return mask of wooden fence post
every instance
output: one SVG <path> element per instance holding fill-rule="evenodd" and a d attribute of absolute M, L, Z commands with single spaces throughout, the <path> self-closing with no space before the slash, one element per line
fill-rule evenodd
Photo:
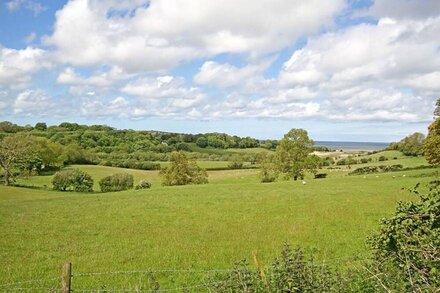
<path fill-rule="evenodd" d="M 71 263 L 65 263 L 63 267 L 62 278 L 62 293 L 71 293 L 71 289 L 72 265 Z"/>

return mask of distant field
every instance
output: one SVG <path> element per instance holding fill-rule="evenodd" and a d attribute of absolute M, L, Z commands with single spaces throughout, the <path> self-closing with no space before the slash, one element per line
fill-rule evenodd
<path fill-rule="evenodd" d="M 222 155 L 223 154 L 247 154 L 245 153 L 252 154 L 266 152 L 270 152 L 270 151 L 264 148 L 244 148 L 246 149 L 236 148 L 221 149 L 213 148 L 202 148 L 198 147 L 195 143 L 190 143 L 188 144 L 193 152 Z"/>
<path fill-rule="evenodd" d="M 319 259 L 336 259 L 355 256 L 364 257 L 368 252 L 365 239 L 378 227 L 380 219 L 393 213 L 397 200 L 406 200 L 415 198 L 402 188 L 411 188 L 418 182 L 432 181 L 432 169 L 377 174 L 365 176 L 347 176 L 345 172 L 332 171 L 327 179 L 314 180 L 307 176 L 305 186 L 301 182 L 283 181 L 267 184 L 258 183 L 258 170 L 230 170 L 209 172 L 210 184 L 197 186 L 161 187 L 157 171 L 130 170 L 99 166 L 71 166 L 90 172 L 96 181 L 104 176 L 118 172 L 128 172 L 134 175 L 135 181 L 146 179 L 154 183 L 151 190 L 130 191 L 111 193 L 78 194 L 0 186 L 0 227 L 2 234 L 0 241 L 0 257 L 2 265 L 0 272 L 0 284 L 21 280 L 59 276 L 61 264 L 70 260 L 74 265 L 74 272 L 104 272 L 161 269 L 203 269 L 232 268 L 233 262 L 245 257 L 252 261 L 252 254 L 256 252 L 262 264 L 267 266 L 280 249 L 284 241 L 303 246 L 308 250 L 316 249 Z M 103 275 L 95 277 L 74 277 L 74 285 L 77 289 L 98 288 L 104 284 L 111 288 L 124 288 L 146 281 L 137 275 L 124 276 Z M 204 274 L 188 274 L 175 272 L 159 274 L 158 278 L 165 283 L 165 288 L 172 288 L 184 284 L 196 284 Z M 50 186 L 51 176 L 38 176 L 21 181 L 30 184 Z M 414 166 L 420 162 L 407 163 Z M 399 160 L 419 160 L 399 158 Z M 344 266 L 344 262 L 334 264 Z"/>

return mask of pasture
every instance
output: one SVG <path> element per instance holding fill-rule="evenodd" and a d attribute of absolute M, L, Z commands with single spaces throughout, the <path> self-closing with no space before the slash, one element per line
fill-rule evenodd
<path fill-rule="evenodd" d="M 197 270 L 230 269 L 235 261 L 245 258 L 251 261 L 255 253 L 263 266 L 268 266 L 278 253 L 284 241 L 294 245 L 300 245 L 308 251 L 315 251 L 320 260 L 348 259 L 364 258 L 368 253 L 366 239 L 378 227 L 380 219 L 393 213 L 397 201 L 415 198 L 404 188 L 410 188 L 419 182 L 430 182 L 435 170 L 431 169 L 371 174 L 366 176 L 348 176 L 346 171 L 330 171 L 327 179 L 306 178 L 306 185 L 299 181 L 280 181 L 264 184 L 259 182 L 257 170 L 237 170 L 209 171 L 209 185 L 161 187 L 158 171 L 142 171 L 99 166 L 70 166 L 90 173 L 95 181 L 95 191 L 99 190 L 97 183 L 104 176 L 119 172 L 126 172 L 134 175 L 136 183 L 143 178 L 153 183 L 151 190 L 131 190 L 122 192 L 82 194 L 50 191 L 51 175 L 30 177 L 19 182 L 41 187 L 47 185 L 47 190 L 0 186 L 0 257 L 2 265 L 0 272 L 0 285 L 22 280 L 58 277 L 62 263 L 69 261 L 74 264 L 74 272 L 105 272 L 143 270 Z M 76 288 L 124 288 L 145 282 L 139 275 L 122 276 L 101 275 L 94 277 L 84 276 L 73 279 Z M 157 275 L 166 289 L 185 284 L 197 284 L 206 274 L 170 272 Z M 341 261 L 332 264 L 343 267 L 348 263 Z M 401 158 L 397 160 L 419 160 L 419 158 Z M 420 163 L 407 161 L 409 166 Z"/>

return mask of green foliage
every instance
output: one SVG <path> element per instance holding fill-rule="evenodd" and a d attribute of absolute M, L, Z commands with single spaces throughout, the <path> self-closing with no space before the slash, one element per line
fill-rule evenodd
<path fill-rule="evenodd" d="M 436 107 L 434 111 L 434 116 L 438 116 L 436 117 L 440 116 L 440 98 L 438 99 L 437 99 L 436 103 Z"/>
<path fill-rule="evenodd" d="M 371 166 L 367 166 L 355 169 L 355 170 L 349 173 L 349 175 L 353 175 L 370 174 L 380 172 L 389 172 L 398 171 L 403 169 L 403 165 L 399 164 L 395 164 L 397 165 L 389 165 Z"/>
<path fill-rule="evenodd" d="M 424 149 L 423 149 L 425 137 L 423 133 L 415 132 L 396 143 L 392 143 L 387 149 L 392 150 L 397 150 L 401 151 L 404 155 L 409 156 L 414 156 L 423 155 L 423 153 Z"/>
<path fill-rule="evenodd" d="M 211 289 L 215 292 L 315 292 L 339 292 L 345 288 L 344 280 L 333 270 L 326 266 L 321 265 L 315 262 L 313 255 L 307 259 L 303 252 L 299 247 L 293 250 L 286 242 L 283 248 L 281 254 L 273 263 L 270 269 L 265 271 L 258 266 L 258 260 L 256 259 L 257 270 L 250 269 L 248 263 L 244 260 L 235 264 L 234 268 L 232 272 L 222 277 Z"/>
<path fill-rule="evenodd" d="M 308 136 L 307 132 L 303 129 L 293 129 L 288 132 L 280 142 L 276 150 L 276 161 L 279 172 L 284 174 L 287 177 L 294 178 L 294 180 L 304 177 L 304 172 L 307 170 L 314 170 L 315 168 L 316 159 L 309 159 L 308 157 L 312 150 L 314 143 Z"/>
<path fill-rule="evenodd" d="M 121 191 L 125 190 L 132 189 L 134 184 L 134 180 L 133 175 L 125 173 L 117 173 L 119 174 L 115 174 L 102 178 L 99 182 L 101 192 L 108 192 Z"/>
<path fill-rule="evenodd" d="M 47 124 L 43 122 L 40 122 L 36 123 L 36 124 L 34 128 L 37 130 L 42 131 L 46 131 L 47 129 Z"/>
<path fill-rule="evenodd" d="M 317 179 L 322 179 L 326 178 L 328 174 L 326 173 L 318 173 L 314 175 L 314 178 Z"/>
<path fill-rule="evenodd" d="M 33 141 L 30 137 L 26 136 L 19 136 L 15 135 L 13 136 L 9 136 L 3 139 L 0 143 L 0 166 L 3 170 L 4 184 L 9 185 L 16 175 L 26 171 L 29 171 L 30 167 L 29 166 L 39 161 L 34 152 L 32 148 L 33 146 Z"/>
<path fill-rule="evenodd" d="M 397 279 L 403 283 L 404 291 L 421 292 L 433 292 L 440 287 L 440 189 L 437 181 L 433 181 L 433 184 L 427 193 L 419 193 L 417 185 L 413 192 L 421 199 L 417 202 L 399 202 L 394 216 L 390 218 L 382 220 L 380 230 L 377 234 L 370 238 L 369 242 L 375 253 L 375 259 L 378 264 L 377 270 L 387 276 L 383 281 L 387 286 L 394 286 L 389 281 Z"/>
<path fill-rule="evenodd" d="M 384 161 L 389 160 L 384 156 L 380 156 L 378 159 L 378 161 Z"/>
<path fill-rule="evenodd" d="M 164 168 L 159 172 L 163 180 L 162 184 L 166 186 L 178 185 L 197 184 L 201 184 L 208 183 L 208 176 L 206 170 L 199 167 L 195 161 L 189 159 L 187 155 L 183 152 L 174 152 L 171 154 L 170 161 L 171 163 L 169 167 Z"/>
<path fill-rule="evenodd" d="M 52 183 L 54 190 L 61 191 L 89 192 L 93 192 L 93 180 L 91 176 L 85 172 L 78 169 L 73 169 L 71 170 L 61 171 L 56 173 L 52 179 Z"/>
<path fill-rule="evenodd" d="M 244 164 L 244 161 L 242 156 L 238 154 L 235 154 L 231 156 L 228 164 L 228 168 L 233 169 L 242 169 Z"/>
<path fill-rule="evenodd" d="M 432 165 L 436 166 L 440 165 L 440 118 L 437 118 L 428 128 L 429 132 L 427 138 L 426 137 L 424 148 L 425 152 L 424 152 L 426 160 Z"/>
<path fill-rule="evenodd" d="M 70 164 L 94 164 L 96 160 L 96 158 L 91 152 L 84 149 L 80 146 L 76 144 L 70 144 L 65 147 L 65 151 L 67 158 L 67 163 Z"/>
<path fill-rule="evenodd" d="M 145 180 L 141 180 L 135 187 L 136 190 L 143 189 L 147 189 L 151 188 L 152 184 L 149 182 Z"/>
<path fill-rule="evenodd" d="M 271 154 L 270 155 L 266 154 L 262 154 L 262 156 L 260 159 L 260 171 L 259 175 L 261 183 L 268 183 L 273 182 L 277 179 L 278 175 L 278 171 L 275 160 L 275 156 Z"/>

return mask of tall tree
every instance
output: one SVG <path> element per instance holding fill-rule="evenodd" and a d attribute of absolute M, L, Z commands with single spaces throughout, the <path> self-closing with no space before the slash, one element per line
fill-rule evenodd
<path fill-rule="evenodd" d="M 440 165 L 440 117 L 436 117 L 438 118 L 428 127 L 429 132 L 427 138 L 426 136 L 424 147 L 424 151 L 425 157 L 430 164 L 436 166 Z M 437 106 L 434 112 L 434 116 L 440 116 L 440 99 L 438 99 L 436 105 Z"/>
<path fill-rule="evenodd" d="M 312 150 L 314 143 L 309 137 L 307 131 L 303 129 L 291 129 L 283 138 L 276 149 L 277 164 L 280 172 L 293 179 L 296 180 L 304 177 L 304 172 L 310 168 L 309 163 L 311 162 L 307 159 Z"/>
<path fill-rule="evenodd" d="M 29 165 L 25 162 L 29 161 L 32 156 L 32 140 L 28 137 L 19 136 L 13 135 L 15 136 L 9 136 L 3 139 L 0 143 L 0 166 L 2 167 L 4 174 L 4 183 L 6 186 L 10 185 L 11 179 L 13 179 L 15 171 L 19 171 L 24 169 L 24 166 Z"/>

